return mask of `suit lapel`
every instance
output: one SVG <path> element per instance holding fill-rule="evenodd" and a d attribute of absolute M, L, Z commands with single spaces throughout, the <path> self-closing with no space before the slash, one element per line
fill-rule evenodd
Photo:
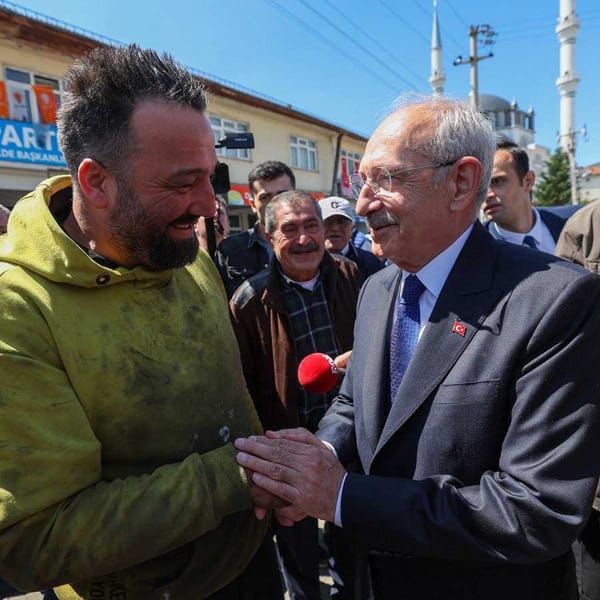
<path fill-rule="evenodd" d="M 538 209 L 538 213 L 542 221 L 546 226 L 550 232 L 555 242 L 557 242 L 565 222 L 566 221 L 554 214 Z"/>
<path fill-rule="evenodd" d="M 364 371 L 368 376 L 363 379 L 361 393 L 361 404 L 363 429 L 368 445 L 368 451 L 372 455 L 375 450 L 386 418 L 388 405 L 388 392 L 389 338 L 390 325 L 395 306 L 396 292 L 401 280 L 401 271 L 394 267 L 388 267 L 386 271 L 387 277 L 373 296 L 368 307 L 369 314 L 374 316 L 369 321 L 370 332 L 369 337 L 370 346 L 366 353 Z M 387 314 L 387 318 L 381 317 Z"/>
<path fill-rule="evenodd" d="M 410 417 L 438 386 L 458 359 L 497 302 L 503 290 L 493 286 L 493 268 L 497 251 L 496 243 L 480 224 L 476 224 L 447 279 L 416 349 L 387 418 L 376 448 L 376 453 Z"/>

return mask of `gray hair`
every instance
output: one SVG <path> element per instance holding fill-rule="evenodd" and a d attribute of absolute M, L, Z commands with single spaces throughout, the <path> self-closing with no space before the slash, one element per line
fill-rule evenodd
<path fill-rule="evenodd" d="M 480 207 L 486 198 L 492 171 L 497 138 L 490 120 L 484 115 L 463 101 L 442 97 L 430 97 L 402 96 L 393 103 L 389 114 L 413 106 L 429 107 L 435 119 L 435 131 L 431 139 L 423 147 L 415 149 L 432 159 L 432 163 L 441 164 L 456 161 L 466 156 L 476 157 L 482 165 L 482 175 L 476 198 L 476 204 Z M 441 184 L 450 167 L 442 167 L 434 172 L 433 183 L 437 186 Z"/>
<path fill-rule="evenodd" d="M 74 63 L 65 77 L 65 92 L 58 116 L 58 137 L 61 148 L 74 180 L 80 163 L 86 157 L 93 158 L 108 168 L 118 172 L 127 167 L 123 164 L 128 157 L 132 144 L 130 125 L 132 114 L 139 102 L 148 99 L 156 99 L 188 106 L 202 113 L 206 107 L 206 96 L 202 82 L 167 54 L 159 55 L 155 51 L 142 49 L 135 45 L 120 48 L 96 48 Z"/>
<path fill-rule="evenodd" d="M 265 211 L 265 220 L 264 225 L 265 229 L 270 235 L 274 232 L 278 225 L 277 216 L 278 209 L 284 207 L 291 207 L 296 210 L 298 210 L 307 204 L 313 206 L 321 223 L 323 221 L 321 208 L 313 196 L 308 192 L 300 190 L 290 190 L 276 195 L 267 205 Z"/>

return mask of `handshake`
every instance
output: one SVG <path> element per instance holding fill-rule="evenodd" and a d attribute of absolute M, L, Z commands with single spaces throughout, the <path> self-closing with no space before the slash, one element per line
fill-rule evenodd
<path fill-rule="evenodd" d="M 246 471 L 256 517 L 262 520 L 271 509 L 281 525 L 288 526 L 308 516 L 334 522 L 338 494 L 346 472 L 330 447 L 302 428 L 267 431 L 265 435 L 239 438 L 234 442 L 238 452 L 236 460 Z"/>

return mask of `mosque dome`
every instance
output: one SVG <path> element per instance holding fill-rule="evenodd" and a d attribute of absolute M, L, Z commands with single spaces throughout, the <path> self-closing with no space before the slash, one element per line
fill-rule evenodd
<path fill-rule="evenodd" d="M 511 103 L 505 99 L 498 96 L 485 94 L 481 94 L 478 99 L 479 103 L 479 108 L 481 112 L 497 112 L 509 110 L 511 109 Z"/>

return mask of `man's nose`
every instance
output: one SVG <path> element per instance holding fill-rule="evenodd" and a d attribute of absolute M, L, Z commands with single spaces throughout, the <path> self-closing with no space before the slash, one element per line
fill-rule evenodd
<path fill-rule="evenodd" d="M 370 185 L 364 184 L 362 188 L 356 204 L 356 212 L 361 216 L 365 216 L 380 209 L 382 205 L 381 201 L 374 193 Z"/>
<path fill-rule="evenodd" d="M 193 214 L 205 217 L 215 217 L 217 212 L 216 201 L 216 197 L 212 185 L 207 178 L 206 182 L 201 183 L 194 192 L 191 205 L 189 211 Z"/>
<path fill-rule="evenodd" d="M 298 236 L 297 240 L 300 245 L 305 245 L 310 242 L 310 236 L 303 230 L 301 230 L 298 235 Z"/>

